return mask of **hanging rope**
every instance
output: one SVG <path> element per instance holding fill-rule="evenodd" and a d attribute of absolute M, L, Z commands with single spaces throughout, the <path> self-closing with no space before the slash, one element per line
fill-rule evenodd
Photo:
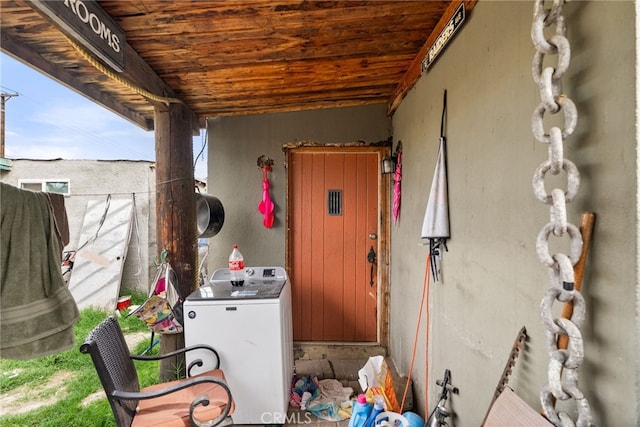
<path fill-rule="evenodd" d="M 107 76 L 116 81 L 131 89 L 140 95 L 150 100 L 167 104 L 174 103 L 185 103 L 181 99 L 170 97 L 159 96 L 134 84 L 125 79 L 98 61 L 83 48 L 73 40 L 65 34 L 63 33 L 64 36 L 74 49 L 78 52 L 93 66 Z"/>
<path fill-rule="evenodd" d="M 580 329 L 585 319 L 584 298 L 575 287 L 574 271 L 573 267 L 579 260 L 583 243 L 579 228 L 567 221 L 566 204 L 571 202 L 577 194 L 580 181 L 579 172 L 574 163 L 563 157 L 563 140 L 574 133 L 577 122 L 577 110 L 572 100 L 562 93 L 561 79 L 567 70 L 570 62 L 570 46 L 566 36 L 566 28 L 562 8 L 565 0 L 554 0 L 552 9 L 544 9 L 544 0 L 535 0 L 531 37 L 535 48 L 532 66 L 533 79 L 539 88 L 541 101 L 532 116 L 532 131 L 536 140 L 548 145 L 548 159 L 537 168 L 533 177 L 533 187 L 536 198 L 550 207 L 550 221 L 539 232 L 536 243 L 537 255 L 542 264 L 548 268 L 550 285 L 541 303 L 541 317 L 546 329 L 546 340 L 549 357 L 548 382 L 542 389 L 540 396 L 545 415 L 555 426 L 591 426 L 591 413 L 588 401 L 578 387 L 578 371 L 584 357 L 583 341 Z M 567 190 L 555 188 L 547 195 L 544 182 L 547 172 L 556 175 L 564 170 L 567 176 Z M 552 234 L 557 237 L 569 236 L 569 255 L 558 253 L 551 255 L 549 251 L 549 239 Z M 564 302 L 572 301 L 575 309 L 570 319 L 554 318 L 553 304 L 557 301 Z M 543 118 L 545 114 L 556 114 L 561 111 L 564 117 L 564 128 L 551 127 L 548 132 L 544 130 Z M 573 399 L 576 406 L 577 418 L 574 422 L 568 413 L 555 411 L 555 399 L 566 401 Z M 558 55 L 556 68 L 542 66 L 546 55 Z M 567 335 L 570 341 L 567 349 L 558 349 L 557 336 Z M 544 35 L 544 29 L 555 24 L 555 34 L 547 40 Z"/>

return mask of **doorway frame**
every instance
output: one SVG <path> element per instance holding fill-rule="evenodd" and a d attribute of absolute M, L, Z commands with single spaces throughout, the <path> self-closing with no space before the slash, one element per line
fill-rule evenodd
<path fill-rule="evenodd" d="M 389 345 L 389 327 L 390 309 L 389 305 L 390 285 L 390 242 L 391 180 L 392 174 L 382 174 L 381 165 L 383 158 L 391 154 L 391 141 L 386 141 L 370 144 L 361 141 L 352 143 L 334 144 L 322 144 L 311 142 L 292 143 L 283 145 L 285 156 L 286 184 L 286 222 L 285 245 L 285 268 L 289 276 L 291 272 L 290 229 L 292 206 L 290 194 L 290 176 L 288 166 L 293 152 L 321 153 L 377 153 L 378 185 L 378 232 L 377 263 L 376 274 L 378 286 L 377 309 L 377 345 L 387 349 Z M 333 344 L 357 345 L 360 343 L 334 343 Z M 330 344 L 325 342 L 317 342 L 322 345 Z"/>

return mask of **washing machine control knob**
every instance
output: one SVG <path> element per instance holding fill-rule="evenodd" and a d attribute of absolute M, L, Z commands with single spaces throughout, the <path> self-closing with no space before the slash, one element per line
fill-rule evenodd
<path fill-rule="evenodd" d="M 190 319 L 194 319 L 196 316 L 196 315 L 195 311 L 190 311 L 188 312 L 188 316 Z"/>
<path fill-rule="evenodd" d="M 255 272 L 252 268 L 246 268 L 245 271 L 245 275 L 251 277 L 249 276 L 253 276 Z"/>

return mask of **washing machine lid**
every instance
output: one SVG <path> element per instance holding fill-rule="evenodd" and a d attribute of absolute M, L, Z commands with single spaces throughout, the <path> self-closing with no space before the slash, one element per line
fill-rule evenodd
<path fill-rule="evenodd" d="M 287 280 L 286 273 L 284 269 L 280 267 L 247 267 L 245 270 L 245 280 L 243 286 L 232 286 L 230 280 L 230 274 L 228 268 L 216 270 L 212 276 L 209 284 L 201 287 L 186 298 L 190 301 L 207 300 L 274 299 L 279 298 L 281 292 Z"/>
<path fill-rule="evenodd" d="M 256 283 L 246 283 L 242 286 L 232 286 L 231 283 L 211 283 L 208 285 L 202 286 L 187 297 L 187 301 L 218 300 L 236 300 L 259 299 L 278 299 L 286 281 L 275 281 Z"/>

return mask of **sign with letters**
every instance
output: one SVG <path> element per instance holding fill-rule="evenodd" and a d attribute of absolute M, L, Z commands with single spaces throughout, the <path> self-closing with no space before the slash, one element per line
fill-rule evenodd
<path fill-rule="evenodd" d="M 427 69 L 435 60 L 439 54 L 453 37 L 457 31 L 461 26 L 465 19 L 465 12 L 464 3 L 462 2 L 454 13 L 429 49 L 421 64 L 421 72 L 424 73 Z"/>
<path fill-rule="evenodd" d="M 69 36 L 81 44 L 112 68 L 120 73 L 125 68 L 124 49 L 126 40 L 124 31 L 120 27 L 100 6 L 96 0 L 61 0 L 57 1 L 35 0 L 31 2 L 33 6 L 45 14 L 52 20 Z"/>

